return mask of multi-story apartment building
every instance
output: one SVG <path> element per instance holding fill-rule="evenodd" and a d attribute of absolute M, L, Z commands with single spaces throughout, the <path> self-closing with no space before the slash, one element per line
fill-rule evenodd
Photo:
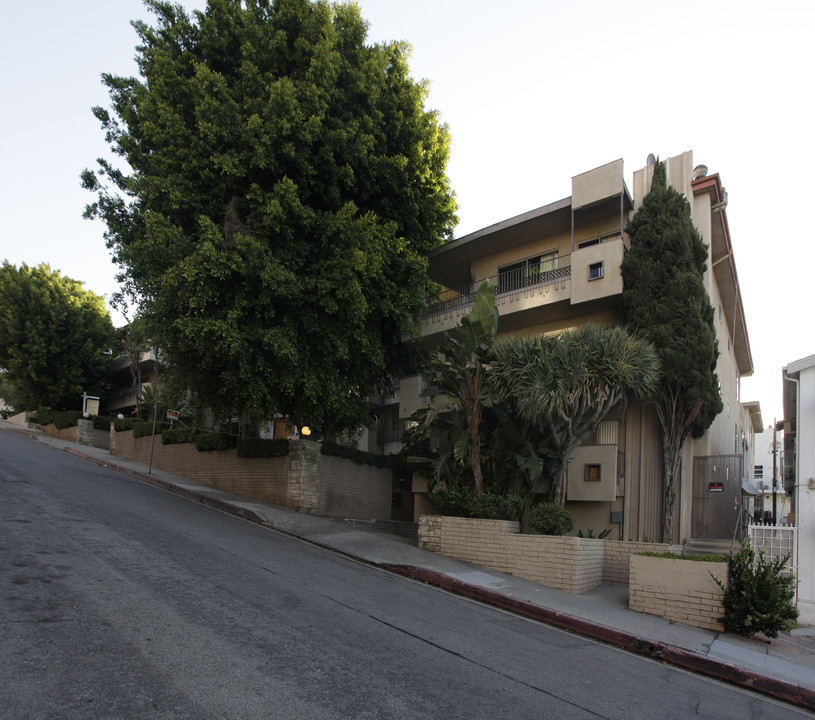
<path fill-rule="evenodd" d="M 500 334 L 550 334 L 591 322 L 607 326 L 623 323 L 621 263 L 629 242 L 624 229 L 649 189 L 653 173 L 652 163 L 633 174 L 633 196 L 624 182 L 622 159 L 573 177 L 571 196 L 451 241 L 430 254 L 428 276 L 445 288 L 438 301 L 427 305 L 422 322 L 421 345 L 429 351 L 443 342 L 443 337 L 470 309 L 474 291 L 485 280 L 496 286 Z M 762 430 L 760 412 L 744 411 L 740 402 L 740 379 L 754 371 L 726 212 L 727 197 L 718 174 L 709 175 L 703 165 L 694 169 L 691 151 L 665 161 L 668 182 L 688 198 L 695 224 L 710 250 L 705 282 L 714 313 L 721 354 L 717 366 L 724 408 L 702 439 L 688 440 L 682 464 L 676 539 L 730 537 L 737 522 L 745 471 L 745 454 L 752 446 L 753 432 Z M 622 414 L 605 419 L 590 443 L 574 452 L 569 465 L 567 507 L 576 517 L 576 528 L 612 529 L 612 537 L 627 539 L 661 539 L 662 530 L 662 459 L 660 426 L 651 407 L 635 402 Z M 379 430 L 386 440 L 395 440 L 414 411 L 422 404 L 422 380 L 419 376 L 402 379 L 390 398 L 385 398 L 377 411 Z M 431 510 L 421 478 L 414 481 L 415 516 Z M 600 480 L 586 481 L 585 464 L 601 465 Z"/>

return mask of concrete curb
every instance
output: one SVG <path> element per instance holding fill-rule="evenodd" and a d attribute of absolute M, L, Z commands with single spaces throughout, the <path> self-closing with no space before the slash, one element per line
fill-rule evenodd
<path fill-rule="evenodd" d="M 402 575 L 496 607 L 642 655 L 700 674 L 707 675 L 804 708 L 815 712 L 815 691 L 778 680 L 702 655 L 673 646 L 643 638 L 560 612 L 541 607 L 479 586 L 475 586 L 438 572 L 413 566 L 393 565 L 378 565 L 383 568 Z"/>

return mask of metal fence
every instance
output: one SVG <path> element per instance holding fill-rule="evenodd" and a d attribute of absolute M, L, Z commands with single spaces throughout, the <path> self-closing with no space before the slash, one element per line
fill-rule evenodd
<path fill-rule="evenodd" d="M 752 547 L 756 553 L 762 551 L 765 559 L 774 561 L 790 555 L 784 569 L 785 574 L 797 575 L 797 527 L 782 525 L 772 525 L 750 524 L 748 528 L 750 541 Z"/>

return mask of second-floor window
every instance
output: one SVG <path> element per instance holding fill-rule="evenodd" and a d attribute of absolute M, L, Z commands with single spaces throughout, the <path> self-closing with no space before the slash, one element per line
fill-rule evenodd
<path fill-rule="evenodd" d="M 498 294 L 514 291 L 546 281 L 548 273 L 558 268 L 558 251 L 554 251 L 498 268 Z"/>

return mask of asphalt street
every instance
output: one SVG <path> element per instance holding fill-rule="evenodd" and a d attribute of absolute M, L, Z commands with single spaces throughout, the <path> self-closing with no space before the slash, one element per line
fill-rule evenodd
<path fill-rule="evenodd" d="M 14 719 L 293 718 L 785 718 L 807 715 L 795 708 L 513 615 L 380 570 L 217 511 L 11 433 L 0 433 L 0 718 Z"/>

